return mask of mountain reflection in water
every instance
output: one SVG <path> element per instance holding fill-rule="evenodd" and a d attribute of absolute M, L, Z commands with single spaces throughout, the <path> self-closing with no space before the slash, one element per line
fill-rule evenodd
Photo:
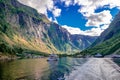
<path fill-rule="evenodd" d="M 112 59 L 108 58 L 88 58 L 90 59 L 82 58 L 70 58 L 66 57 L 64 58 L 60 58 L 59 61 L 48 61 L 47 63 L 47 59 L 43 58 L 44 59 L 26 59 L 13 61 L 7 62 L 0 62 L 0 80 L 120 80 L 120 68 Z"/>

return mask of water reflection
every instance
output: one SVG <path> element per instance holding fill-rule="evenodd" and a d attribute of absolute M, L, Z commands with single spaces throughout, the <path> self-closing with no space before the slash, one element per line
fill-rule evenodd
<path fill-rule="evenodd" d="M 42 80 L 65 80 L 65 78 L 67 75 L 68 77 L 70 73 L 75 70 L 74 66 L 80 66 L 88 60 L 86 59 L 84 59 L 80 58 L 82 59 L 77 58 L 79 59 L 75 58 L 63 57 L 65 58 L 60 58 L 59 61 L 51 61 L 47 62 L 49 63 L 49 69 L 50 70 L 46 71 L 46 74 L 45 72 L 41 79 Z"/>
<path fill-rule="evenodd" d="M 1 62 L 0 65 L 0 80 L 23 80 L 21 79 L 26 80 L 30 80 L 39 79 L 40 77 L 41 76 L 42 76 L 43 71 L 45 71 L 48 67 L 48 63 L 47 65 L 46 59 L 27 59 L 29 60 L 25 59 L 23 60 L 19 60 L 8 62 Z"/>
<path fill-rule="evenodd" d="M 70 75 L 69 74 L 72 69 L 73 63 L 72 61 L 74 61 L 73 58 L 69 58 L 65 57 L 67 58 L 61 58 L 58 62 L 57 68 L 55 72 L 54 71 L 52 75 L 54 76 L 50 76 L 51 78 L 50 79 L 52 80 L 63 79 L 64 80 L 64 74 Z M 55 78 L 56 79 L 54 79 L 54 78 Z"/>
<path fill-rule="evenodd" d="M 120 80 L 120 67 L 118 66 L 120 63 L 120 61 L 117 59 L 112 61 L 111 59 L 93 58 L 88 59 L 84 58 L 72 58 L 66 57 L 64 58 L 60 58 L 59 61 L 48 61 L 47 63 L 47 59 L 28 59 L 18 60 L 7 62 L 0 62 L 0 80 Z M 117 66 L 116 62 L 117 63 L 119 64 Z M 116 63 L 114 63 L 115 61 Z"/>
<path fill-rule="evenodd" d="M 68 57 L 64 58 L 60 58 L 59 61 L 48 61 L 49 67 L 49 68 L 44 74 L 41 78 L 41 80 L 60 80 L 58 79 L 64 80 L 64 75 L 65 73 L 69 73 L 71 67 L 71 63 L 70 63 L 72 60 L 72 58 L 66 58 Z"/>

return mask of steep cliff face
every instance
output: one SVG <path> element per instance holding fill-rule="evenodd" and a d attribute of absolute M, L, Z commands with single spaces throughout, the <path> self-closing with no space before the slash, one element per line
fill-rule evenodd
<path fill-rule="evenodd" d="M 75 34 L 77 35 L 71 35 L 70 38 L 71 41 L 74 45 L 75 46 L 81 50 L 83 50 L 90 46 L 95 40 L 96 40 L 97 36 L 93 36 L 81 35 Z"/>
<path fill-rule="evenodd" d="M 0 52 L 15 53 L 19 53 L 27 51 L 36 51 L 45 53 L 49 53 L 53 52 L 58 53 L 65 52 L 77 51 L 81 50 L 89 46 L 95 39 L 96 38 L 92 38 L 87 40 L 80 43 L 75 42 L 76 38 L 79 42 L 79 40 L 85 40 L 80 38 L 82 38 L 83 37 L 78 37 L 77 39 L 77 35 L 73 36 L 65 29 L 61 27 L 57 24 L 49 21 L 44 14 L 40 14 L 34 9 L 24 5 L 15 0 L 0 0 L 0 38 L 0 45 L 1 49 Z M 1 47 L 4 46 L 4 48 Z"/>
<path fill-rule="evenodd" d="M 90 48 L 82 52 L 86 53 L 95 54 L 96 53 L 100 53 L 104 55 L 113 54 L 119 54 L 120 52 L 120 11 L 115 17 L 114 19 L 109 26 L 109 28 L 104 31 L 97 39 L 92 45 Z"/>
<path fill-rule="evenodd" d="M 9 44 L 13 49 L 13 51 L 16 47 L 17 49 L 21 48 L 23 51 L 27 49 L 28 50 L 35 50 L 40 51 L 46 53 L 50 53 L 51 50 L 50 50 L 42 40 L 43 37 L 44 39 L 43 33 L 45 32 L 45 28 L 42 26 L 47 26 L 48 23 L 50 23 L 45 16 L 41 14 L 41 15 L 37 13 L 37 11 L 29 7 L 25 6 L 21 4 L 15 0 L 1 0 L 0 3 L 1 6 L 0 9 L 2 11 L 1 16 L 3 19 L 1 19 L 2 23 L 1 28 L 3 28 L 5 32 L 1 31 L 5 37 L 6 36 L 9 40 L 9 41 L 4 41 L 2 42 L 7 43 L 3 45 L 7 45 Z M 53 51 L 57 51 L 55 47 L 52 47 Z M 13 44 L 10 44 L 9 42 L 10 40 Z M 9 32 L 6 30 L 10 30 Z M 7 32 L 8 34 L 4 33 Z"/>

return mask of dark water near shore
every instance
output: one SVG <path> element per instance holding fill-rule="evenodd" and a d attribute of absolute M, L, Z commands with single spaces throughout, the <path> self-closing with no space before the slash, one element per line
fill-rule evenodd
<path fill-rule="evenodd" d="M 49 61 L 48 63 L 46 58 L 38 59 L 27 59 L 11 61 L 0 61 L 0 80 L 120 80 L 120 67 L 117 65 L 120 65 L 120 59 L 117 59 L 113 60 L 109 58 L 88 58 L 90 59 L 82 58 L 70 58 L 64 57 L 66 58 L 60 58 L 59 61 Z"/>

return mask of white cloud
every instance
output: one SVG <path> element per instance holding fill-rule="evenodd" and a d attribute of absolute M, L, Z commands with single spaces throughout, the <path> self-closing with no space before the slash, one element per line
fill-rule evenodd
<path fill-rule="evenodd" d="M 95 13 L 95 9 L 96 10 L 100 8 L 105 7 L 105 6 L 110 9 L 117 7 L 119 10 L 120 8 L 120 0 L 74 0 L 74 4 L 79 4 L 77 5 L 81 6 L 78 11 L 81 13 L 82 13 L 82 14 L 88 21 L 86 22 L 86 26 L 95 26 L 95 28 L 93 28 L 90 30 L 83 31 L 86 33 L 84 34 L 88 33 L 86 34 L 90 33 L 90 35 L 100 35 L 102 31 L 103 32 L 106 28 L 108 28 L 109 25 L 112 19 L 112 15 L 111 15 L 109 10 L 105 10 L 98 13 Z"/>
<path fill-rule="evenodd" d="M 100 28 L 103 30 L 107 29 L 109 26 L 109 24 L 104 24 L 106 25 L 102 25 Z"/>
<path fill-rule="evenodd" d="M 74 4 L 82 5 L 82 6 L 79 11 L 83 13 L 87 13 L 87 15 L 91 15 L 89 14 L 94 13 L 95 10 L 106 5 L 109 5 L 109 8 L 119 7 L 118 8 L 120 7 L 120 0 L 74 0 Z"/>
<path fill-rule="evenodd" d="M 51 11 L 54 7 L 54 4 L 52 0 L 17 0 L 20 2 L 24 4 L 32 7 L 36 9 L 37 9 L 38 12 L 45 14 L 47 14 L 47 9 Z"/>
<path fill-rule="evenodd" d="M 54 22 L 58 24 L 58 22 L 56 18 L 53 19 L 55 20 L 51 20 Z"/>
<path fill-rule="evenodd" d="M 73 1 L 71 0 L 61 0 L 61 2 L 64 2 L 67 7 L 73 4 Z"/>
<path fill-rule="evenodd" d="M 54 15 L 54 17 L 56 17 L 60 16 L 61 12 L 61 9 L 57 8 L 54 4 L 53 0 L 17 0 L 20 2 L 26 5 L 30 6 L 34 8 L 40 13 L 42 13 L 46 15 L 47 17 L 47 10 L 51 11 Z"/>
<path fill-rule="evenodd" d="M 55 23 L 59 24 L 56 18 L 54 16 L 53 18 L 51 17 L 49 18 L 48 18 L 51 22 L 55 22 Z"/>
<path fill-rule="evenodd" d="M 86 26 L 90 27 L 89 26 L 94 26 L 95 28 L 91 29 L 91 30 L 86 30 L 86 31 L 84 31 L 86 35 L 86 33 L 91 32 L 91 34 L 94 33 L 94 34 L 99 35 L 104 29 L 108 28 L 109 23 L 109 25 L 112 19 L 112 16 L 109 10 L 105 10 L 98 13 L 95 13 L 95 10 L 99 9 L 99 8 L 105 7 L 105 6 L 107 7 L 110 9 L 117 7 L 118 9 L 120 9 L 120 0 L 60 0 L 66 3 L 65 4 L 66 4 L 66 6 L 74 5 L 76 4 L 79 5 L 81 7 L 79 8 L 78 12 L 82 13 L 83 16 L 87 19 Z M 73 28 L 73 29 L 69 29 L 69 31 L 72 30 L 72 32 L 76 33 L 77 30 L 80 34 L 81 30 L 78 30 L 78 28 L 77 29 Z M 76 31 L 73 31 L 73 29 L 76 30 Z M 71 4 L 71 2 L 74 2 Z M 103 25 L 102 28 L 101 25 Z M 66 4 L 67 2 L 68 4 Z M 92 30 L 93 32 L 91 32 Z M 96 31 L 98 31 L 97 33 Z M 97 30 L 95 31 L 95 30 Z M 67 28 L 68 29 L 68 28 Z"/>
<path fill-rule="evenodd" d="M 75 28 L 65 25 L 62 26 L 62 27 L 67 29 L 69 33 L 70 32 L 72 34 L 82 34 L 83 33 L 79 28 Z"/>
<path fill-rule="evenodd" d="M 53 21 L 52 17 L 51 17 L 47 19 L 51 20 L 49 21 Z"/>
<path fill-rule="evenodd" d="M 55 17 L 56 17 L 60 16 L 61 12 L 61 9 L 57 8 L 54 8 L 53 13 Z"/>
<path fill-rule="evenodd" d="M 86 24 L 86 26 L 93 26 L 100 27 L 100 25 L 105 24 L 103 25 L 109 24 L 112 19 L 112 15 L 111 15 L 109 10 L 102 11 L 99 13 L 95 13 L 95 10 L 101 7 L 103 7 L 107 5 L 108 5 L 110 6 L 106 6 L 109 8 L 110 8 L 110 9 L 115 7 L 120 8 L 120 0 L 74 0 L 74 4 L 77 4 L 81 6 L 79 10 L 78 11 L 83 14 L 84 18 L 85 16 L 88 21 Z"/>
<path fill-rule="evenodd" d="M 104 29 L 98 28 L 93 28 L 89 30 L 86 30 L 84 31 L 79 28 L 75 28 L 65 25 L 61 26 L 65 28 L 69 31 L 67 32 L 70 32 L 72 34 L 79 34 L 93 36 L 99 36 L 101 33 L 102 31 L 103 33 Z"/>
<path fill-rule="evenodd" d="M 112 17 L 112 15 L 111 15 L 109 10 L 105 10 L 99 13 L 94 13 L 87 17 L 88 21 L 87 20 L 86 26 L 93 26 L 100 27 L 100 25 L 105 24 L 103 25 L 108 24 L 110 24 Z"/>

